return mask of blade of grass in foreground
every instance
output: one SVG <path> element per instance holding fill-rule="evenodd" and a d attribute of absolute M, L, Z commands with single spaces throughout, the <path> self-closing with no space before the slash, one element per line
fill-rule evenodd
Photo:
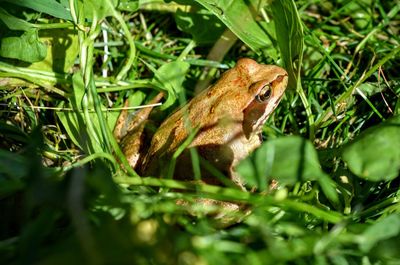
<path fill-rule="evenodd" d="M 297 211 L 311 214 L 320 219 L 332 223 L 336 223 L 341 222 L 344 218 L 340 213 L 332 211 L 326 211 L 309 204 L 288 199 L 279 200 L 272 196 L 265 196 L 242 191 L 238 189 L 226 188 L 218 186 L 203 184 L 197 184 L 189 182 L 179 181 L 168 179 L 163 179 L 148 177 L 144 178 L 117 176 L 113 178 L 116 183 L 137 186 L 141 186 L 164 187 L 172 189 L 189 190 L 196 191 L 200 193 L 204 193 L 204 197 L 219 200 L 225 200 L 236 201 L 258 205 L 262 204 L 280 207 Z"/>

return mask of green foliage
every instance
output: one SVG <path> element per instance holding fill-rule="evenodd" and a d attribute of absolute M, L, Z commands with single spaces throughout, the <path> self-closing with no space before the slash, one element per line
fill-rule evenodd
<path fill-rule="evenodd" d="M 74 143 L 83 150 L 88 153 L 102 153 L 105 148 L 104 143 L 101 139 L 101 128 L 99 119 L 94 110 L 94 102 L 85 98 L 86 96 L 82 76 L 77 72 L 73 77 L 73 96 L 69 98 L 69 102 L 68 107 L 77 111 L 73 112 L 59 112 L 58 117 Z M 109 127 L 113 127 L 116 121 L 118 113 L 113 111 L 106 116 L 106 121 Z M 99 106 L 104 109 L 104 106 Z M 87 130 L 83 129 L 87 127 Z"/>
<path fill-rule="evenodd" d="M 90 18 L 95 18 L 99 20 L 101 20 L 105 18 L 106 17 L 111 16 L 115 13 L 115 9 L 114 8 L 116 5 L 118 1 L 114 0 L 99 0 L 97 1 L 93 0 L 86 0 L 81 2 L 84 9 L 84 11 L 85 17 Z"/>
<path fill-rule="evenodd" d="M 399 225 L 400 115 L 400 90 L 398 73 L 400 48 L 398 36 L 400 3 L 387 1 L 296 1 L 234 0 L 158 1 L 5 0 L 0 5 L 0 142 L 0 209 L 3 214 L 0 223 L 0 264 L 70 264 L 74 263 L 141 264 L 399 264 Z M 133 106 L 144 104 L 160 91 L 165 91 L 167 96 L 161 107 L 154 107 L 152 114 L 153 130 L 183 99 L 194 97 L 196 84 L 207 75 L 215 80 L 240 57 L 251 57 L 260 63 L 282 65 L 288 70 L 291 87 L 263 129 L 264 144 L 236 167 L 251 192 L 236 188 L 228 178 L 226 187 L 186 181 L 139 176 L 129 166 L 112 133 L 118 115 L 127 98 Z M 209 51 L 228 29 L 239 39 L 219 62 L 207 60 Z M 241 207 L 237 212 L 216 202 L 222 201 Z M 174 156 L 166 168 L 173 169 L 177 160 Z M 200 157 L 194 155 L 191 164 L 199 163 Z M 224 179 L 224 172 L 212 172 Z"/>
<path fill-rule="evenodd" d="M 168 95 L 167 99 L 161 109 L 165 109 L 171 106 L 175 102 L 177 98 L 177 94 L 182 93 L 183 89 L 182 84 L 184 80 L 185 75 L 189 68 L 189 64 L 185 62 L 177 61 L 169 63 L 163 65 L 157 70 L 153 69 L 154 73 L 154 78 L 153 83 L 157 86 L 167 91 Z"/>
<path fill-rule="evenodd" d="M 46 45 L 39 41 L 37 30 L 33 29 L 32 30 L 26 31 L 19 37 L 6 37 L 1 40 L 1 45 L 0 56 L 17 59 L 27 62 L 31 63 L 40 61 L 45 58 L 47 53 L 47 49 Z"/>
<path fill-rule="evenodd" d="M 283 64 L 289 75 L 289 88 L 297 89 L 300 84 L 300 71 L 302 63 L 304 40 L 303 30 L 299 15 L 293 0 L 289 1 L 273 1 L 271 5 L 271 10 L 274 15 L 275 25 L 276 39 L 284 64 Z"/>
<path fill-rule="evenodd" d="M 46 30 L 41 30 L 39 37 L 41 42 L 47 44 L 47 56 L 42 60 L 36 63 L 32 63 L 29 67 L 29 69 L 35 69 L 49 72 L 62 73 L 66 73 L 70 72 L 76 61 L 79 51 L 79 47 L 78 38 L 75 30 L 71 29 L 50 29 Z"/>
<path fill-rule="evenodd" d="M 27 62 L 31 63 L 36 62 L 43 60 L 46 56 L 47 52 L 47 48 L 45 44 L 41 42 L 38 36 L 38 31 L 34 27 L 34 26 L 27 22 L 11 15 L 2 8 L 0 6 L 0 20 L 11 30 L 24 31 L 20 36 L 13 36 L 3 37 L 1 40 L 0 52 L 0 56 L 16 59 Z"/>
<path fill-rule="evenodd" d="M 241 39 L 245 43 L 251 48 L 256 51 L 270 47 L 271 45 L 270 39 L 264 28 L 269 26 L 265 23 L 260 23 L 256 21 L 255 17 L 258 12 L 258 7 L 263 6 L 263 0 L 253 0 L 246 2 L 242 1 L 222 0 L 213 0 L 209 1 L 201 0 L 195 0 L 200 4 L 213 13 L 217 17 Z"/>
<path fill-rule="evenodd" d="M 400 145 L 400 116 L 395 116 L 380 124 L 365 131 L 352 142 L 344 148 L 343 154 L 343 158 L 353 173 L 362 178 L 372 181 L 376 181 L 391 180 L 399 176 L 400 168 L 400 149 L 398 148 Z"/>
<path fill-rule="evenodd" d="M 359 243 L 360 248 L 363 252 L 367 252 L 371 250 L 377 243 L 386 239 L 395 237 L 399 235 L 400 229 L 400 218 L 399 214 L 392 214 L 383 218 L 367 228 L 357 239 Z"/>
<path fill-rule="evenodd" d="M 8 28 L 12 30 L 16 30 L 27 31 L 33 29 L 33 25 L 23 20 L 18 18 L 11 15 L 4 9 L 0 7 L 0 19 Z"/>
<path fill-rule="evenodd" d="M 122 11 L 127 11 L 134 12 L 138 10 L 140 5 L 139 0 L 134 1 L 126 0 L 120 0 L 118 4 L 118 9 Z"/>
<path fill-rule="evenodd" d="M 275 178 L 279 181 L 280 185 L 293 185 L 299 182 L 312 181 L 318 181 L 327 197 L 333 201 L 337 202 L 338 198 L 334 188 L 334 184 L 325 173 L 321 170 L 321 166 L 319 162 L 317 153 L 311 142 L 303 138 L 296 136 L 289 136 L 271 140 L 263 144 L 252 154 L 240 163 L 237 169 L 250 186 L 254 186 L 261 190 L 265 190 L 268 182 Z"/>
<path fill-rule="evenodd" d="M 198 12 L 185 12 L 180 9 L 179 8 L 175 14 L 175 18 L 178 28 L 184 32 L 188 33 L 192 35 L 195 42 L 200 45 L 203 44 L 211 44 L 218 40 L 218 39 L 225 29 L 226 28 L 217 17 L 213 15 L 209 12 L 203 9 L 199 9 Z"/>
<path fill-rule="evenodd" d="M 64 0 L 59 1 L 51 0 L 3 0 L 6 2 L 16 5 L 29 8 L 38 12 L 44 13 L 54 17 L 63 19 L 70 20 L 72 19 L 71 15 L 67 8 L 68 4 L 68 1 Z"/>

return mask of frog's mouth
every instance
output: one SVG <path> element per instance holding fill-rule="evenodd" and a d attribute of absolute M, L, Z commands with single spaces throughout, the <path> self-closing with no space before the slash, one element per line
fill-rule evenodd
<path fill-rule="evenodd" d="M 270 115 L 270 112 L 266 113 L 267 105 L 270 103 L 261 103 L 255 100 L 250 103 L 250 104 L 244 111 L 243 116 L 244 114 L 243 121 L 243 131 L 247 139 L 249 139 L 252 135 L 260 133 L 263 125 Z"/>

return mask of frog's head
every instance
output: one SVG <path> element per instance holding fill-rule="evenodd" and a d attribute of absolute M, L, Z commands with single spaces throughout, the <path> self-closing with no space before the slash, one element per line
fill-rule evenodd
<path fill-rule="evenodd" d="M 235 68 L 240 69 L 241 72 L 248 76 L 247 88 L 245 89 L 247 100 L 246 105 L 243 110 L 244 117 L 243 118 L 243 131 L 248 139 L 253 133 L 259 133 L 263 125 L 278 105 L 286 89 L 288 81 L 288 74 L 283 68 L 273 65 L 267 65 L 259 64 L 253 60 L 245 58 L 238 61 L 238 62 Z"/>

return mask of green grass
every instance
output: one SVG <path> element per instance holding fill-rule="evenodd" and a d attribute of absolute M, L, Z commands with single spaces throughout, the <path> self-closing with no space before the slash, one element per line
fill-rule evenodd
<path fill-rule="evenodd" d="M 400 71 L 400 2 L 372 0 L 354 1 L 288 1 L 240 1 L 187 1 L 182 0 L 168 4 L 158 1 L 124 1 L 116 8 L 110 0 L 79 2 L 42 0 L 38 1 L 3 1 L 0 5 L 0 204 L 2 216 L 0 223 L 0 262 L 6 264 L 224 264 L 400 264 L 398 248 L 400 241 L 399 173 L 400 165 Z M 146 104 L 160 89 L 168 93 L 168 99 L 154 113 L 161 120 L 195 94 L 200 79 L 212 83 L 241 57 L 250 57 L 260 63 L 280 65 L 289 71 L 290 88 L 263 130 L 264 144 L 240 165 L 238 170 L 256 192 L 245 192 L 232 187 L 223 187 L 137 175 L 127 164 L 111 132 L 121 108 L 128 97 L 132 106 Z M 198 197 L 244 203 L 252 211 L 225 212 L 225 220 L 234 220 L 227 227 L 214 215 L 226 210 L 216 207 L 200 207 Z M 219 42 L 227 27 L 233 32 L 230 45 Z M 278 180 L 279 189 L 267 192 L 270 179 Z M 213 45 L 221 50 L 216 57 L 207 57 Z M 75 6 L 70 13 L 69 2 Z M 182 206 L 176 200 L 187 201 Z M 183 4 L 195 3 L 191 8 Z"/>

